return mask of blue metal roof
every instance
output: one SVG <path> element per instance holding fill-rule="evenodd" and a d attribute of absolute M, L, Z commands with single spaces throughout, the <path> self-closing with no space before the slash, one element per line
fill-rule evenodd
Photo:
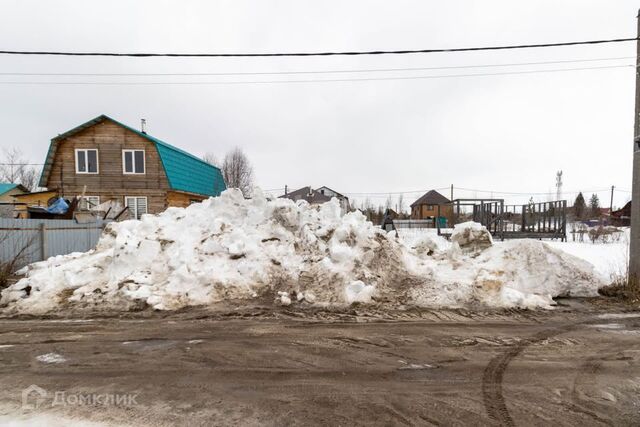
<path fill-rule="evenodd" d="M 17 184 L 7 183 L 0 183 L 0 195 L 5 193 L 11 190 L 16 187 L 17 187 Z"/>
<path fill-rule="evenodd" d="M 154 143 L 162 162 L 171 189 L 211 196 L 218 196 L 226 187 L 220 169 L 189 153 L 147 134 L 111 119 L 109 119 L 140 136 Z"/>
<path fill-rule="evenodd" d="M 47 155 L 47 163 L 53 162 L 53 155 L 58 141 L 104 120 L 109 120 L 154 143 L 160 158 L 171 189 L 209 196 L 218 196 L 226 187 L 220 169 L 189 153 L 147 134 L 117 121 L 105 115 L 100 116 L 53 139 Z M 45 164 L 40 183 L 41 187 L 46 180 L 47 165 Z"/>
<path fill-rule="evenodd" d="M 17 187 L 19 187 L 22 191 L 27 192 L 26 188 L 20 184 L 8 183 L 0 183 L 0 195 L 12 190 Z"/>

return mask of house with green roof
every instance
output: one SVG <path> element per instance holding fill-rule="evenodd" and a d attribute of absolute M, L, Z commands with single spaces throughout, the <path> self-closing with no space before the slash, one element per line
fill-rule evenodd
<path fill-rule="evenodd" d="M 27 193 L 29 192 L 27 188 L 20 184 L 0 182 L 0 203 L 14 203 L 14 196 Z"/>
<path fill-rule="evenodd" d="M 24 194 L 29 193 L 29 190 L 21 184 L 9 183 L 0 182 L 0 218 L 13 218 L 17 215 L 14 213 L 17 201 L 14 197 Z"/>
<path fill-rule="evenodd" d="M 220 169 L 181 149 L 146 133 L 115 120 L 105 115 L 101 115 L 55 137 L 51 140 L 38 186 L 54 190 L 61 196 L 69 198 L 83 194 L 91 204 L 101 204 L 108 201 L 114 201 L 129 208 L 132 217 L 138 218 L 145 213 L 159 213 L 171 206 L 185 207 L 192 203 L 201 201 L 209 197 L 220 195 L 226 188 Z"/>

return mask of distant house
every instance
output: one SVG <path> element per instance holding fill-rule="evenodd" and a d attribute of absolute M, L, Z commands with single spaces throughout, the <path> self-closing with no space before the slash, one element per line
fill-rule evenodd
<path fill-rule="evenodd" d="M 321 204 L 329 201 L 334 197 L 339 200 L 343 213 L 346 213 L 349 209 L 349 198 L 325 186 L 324 186 L 314 190 L 309 186 L 290 192 L 286 191 L 284 195 L 280 196 L 280 198 L 287 198 L 295 201 L 300 200 L 305 200 L 311 204 Z"/>
<path fill-rule="evenodd" d="M 414 202 L 411 205 L 411 219 L 434 219 L 440 216 L 440 218 L 449 218 L 453 209 L 449 203 L 451 201 L 441 194 L 434 190 L 430 190 Z"/>
<path fill-rule="evenodd" d="M 17 195 L 24 194 L 30 191 L 21 184 L 5 183 L 0 183 L 0 203 L 12 203 L 15 201 L 13 196 Z"/>
<path fill-rule="evenodd" d="M 612 212 L 610 218 L 610 223 L 615 226 L 619 226 L 621 227 L 626 226 L 630 226 L 631 212 L 631 201 L 629 201 L 624 207 L 618 210 Z"/>
<path fill-rule="evenodd" d="M 15 196 L 28 193 L 28 189 L 20 184 L 6 183 L 0 183 L 0 217 L 11 218 L 15 217 L 17 215 L 15 212 L 17 204 Z"/>
<path fill-rule="evenodd" d="M 121 123 L 105 115 L 101 115 L 52 139 L 48 151 L 39 184 L 67 199 L 83 194 L 90 204 L 95 205 L 111 200 L 129 208 L 131 217 L 137 218 L 146 213 L 159 213 L 171 206 L 185 207 L 192 203 L 220 194 L 226 187 L 220 170 L 199 158 L 148 134 Z"/>

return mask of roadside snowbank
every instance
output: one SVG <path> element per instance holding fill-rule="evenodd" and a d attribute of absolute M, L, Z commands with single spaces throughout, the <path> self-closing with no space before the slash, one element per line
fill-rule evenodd
<path fill-rule="evenodd" d="M 494 247 L 487 232 L 476 223 L 458 225 L 450 243 L 437 236 L 429 235 L 405 241 L 374 227 L 359 211 L 342 216 L 336 199 L 317 207 L 285 199 L 267 200 L 259 191 L 252 200 L 245 200 L 239 191 L 229 190 L 220 196 L 186 208 L 170 208 L 160 215 L 144 215 L 141 221 L 130 220 L 109 225 L 94 251 L 51 258 L 28 266 L 25 278 L 2 292 L 0 302 L 8 312 L 42 313 L 68 308 L 96 310 L 126 310 L 147 306 L 167 310 L 228 300 L 267 297 L 281 304 L 339 304 L 379 302 L 398 305 L 455 306 L 477 303 L 500 307 L 548 307 L 552 297 L 561 295 L 592 296 L 604 283 L 589 264 L 540 242 L 516 241 Z"/>

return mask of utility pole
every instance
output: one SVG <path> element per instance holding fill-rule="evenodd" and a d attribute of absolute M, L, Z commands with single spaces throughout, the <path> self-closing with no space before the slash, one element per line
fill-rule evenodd
<path fill-rule="evenodd" d="M 615 186 L 612 185 L 611 190 L 610 206 L 610 210 L 609 215 L 610 215 L 610 217 L 613 212 L 613 202 Z"/>
<path fill-rule="evenodd" d="M 453 196 L 454 192 L 454 188 L 453 184 L 451 184 L 450 199 L 452 201 L 454 200 Z"/>
<path fill-rule="evenodd" d="M 563 183 L 562 182 L 562 177 L 563 173 L 561 170 L 556 173 L 556 200 L 558 201 L 562 200 L 562 187 Z"/>
<path fill-rule="evenodd" d="M 630 283 L 638 283 L 635 281 L 640 280 L 640 39 L 637 43 L 636 72 L 636 84 L 635 105 L 634 128 L 633 155 L 633 172 L 632 195 L 631 226 L 631 234 L 629 264 L 629 279 Z M 638 36 L 640 36 L 640 10 L 637 17 L 638 31 Z"/>

